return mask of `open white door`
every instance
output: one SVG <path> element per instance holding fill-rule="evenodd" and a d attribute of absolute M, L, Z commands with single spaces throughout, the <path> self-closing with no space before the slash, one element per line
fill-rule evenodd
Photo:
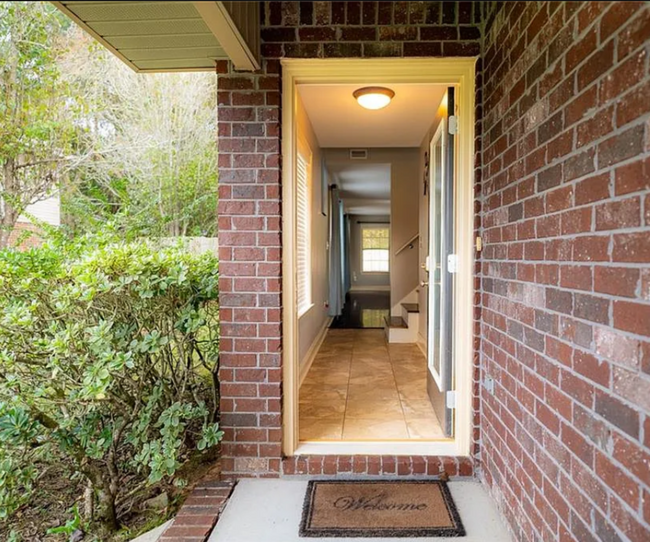
<path fill-rule="evenodd" d="M 443 407 L 437 413 L 446 436 L 453 436 L 453 393 L 448 393 L 453 391 L 453 276 L 455 272 L 454 237 L 454 145 L 455 119 L 448 114 L 441 122 L 430 144 L 429 195 L 429 255 L 425 266 L 429 274 L 428 281 L 424 285 L 428 287 L 428 304 L 427 309 L 428 325 L 427 334 L 428 366 L 439 392 L 444 396 Z M 454 87 L 449 87 L 447 95 L 448 112 L 454 112 Z"/>

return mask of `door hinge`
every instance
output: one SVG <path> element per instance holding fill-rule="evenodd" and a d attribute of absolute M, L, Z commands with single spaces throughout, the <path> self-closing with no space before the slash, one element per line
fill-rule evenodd
<path fill-rule="evenodd" d="M 447 391 L 446 394 L 446 408 L 449 409 L 455 409 L 456 407 L 456 392 L 457 391 L 453 390 L 451 391 Z"/>
<path fill-rule="evenodd" d="M 450 273 L 457 273 L 458 271 L 458 256 L 455 254 L 450 254 L 449 256 L 448 254 L 447 265 L 447 271 Z"/>
<path fill-rule="evenodd" d="M 448 117 L 448 131 L 450 135 L 456 135 L 458 132 L 458 117 L 455 115 L 453 115 Z"/>

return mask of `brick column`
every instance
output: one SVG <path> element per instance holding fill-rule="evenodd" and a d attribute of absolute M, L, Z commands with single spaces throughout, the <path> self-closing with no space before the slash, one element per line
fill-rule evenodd
<path fill-rule="evenodd" d="M 280 125 L 279 120 L 280 82 L 278 61 L 265 61 L 262 72 L 254 75 L 234 73 L 226 62 L 218 64 L 219 230 L 221 344 L 221 423 L 225 433 L 222 451 L 222 470 L 224 475 L 277 475 L 280 468 L 281 445 L 281 284 Z"/>

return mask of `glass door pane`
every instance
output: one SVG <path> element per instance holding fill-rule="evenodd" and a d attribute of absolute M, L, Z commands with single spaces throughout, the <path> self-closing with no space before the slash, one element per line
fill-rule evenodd
<path fill-rule="evenodd" d="M 428 356 L 430 371 L 440 390 L 443 391 L 442 371 L 443 349 L 441 327 L 442 329 L 442 282 L 443 234 L 444 168 L 444 159 L 445 119 L 443 119 L 432 141 L 431 149 L 430 180 L 430 215 L 429 222 L 430 226 L 429 275 L 429 320 Z"/>
<path fill-rule="evenodd" d="M 428 362 L 431 375 L 438 389 L 434 394 L 430 389 L 429 394 L 446 436 L 453 436 L 453 406 L 447 403 L 448 393 L 454 389 L 453 372 L 453 295 L 455 270 L 448 267 L 455 257 L 454 210 L 454 174 L 455 168 L 454 137 L 450 129 L 450 117 L 455 111 L 454 90 L 451 86 L 447 92 L 447 115 L 442 119 L 431 144 L 429 215 L 430 225 L 429 247 L 428 342 Z"/>

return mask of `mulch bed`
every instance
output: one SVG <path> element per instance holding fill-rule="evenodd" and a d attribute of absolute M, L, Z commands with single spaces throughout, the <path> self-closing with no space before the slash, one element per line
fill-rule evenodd
<path fill-rule="evenodd" d="M 72 516 L 70 511 L 76 503 L 80 512 L 84 509 L 85 480 L 74 478 L 72 471 L 63 464 L 58 464 L 49 468 L 36 485 L 36 490 L 31 501 L 16 512 L 8 521 L 0 522 L 0 540 L 7 540 L 12 530 L 17 534 L 22 542 L 61 542 L 69 540 L 69 535 L 61 534 L 46 534 L 48 529 L 64 525 Z M 204 480 L 218 480 L 220 476 L 220 463 L 217 458 L 208 456 L 190 462 L 179 472 L 179 476 L 188 482 L 186 487 L 179 488 L 169 483 L 161 483 L 148 487 L 123 506 L 121 515 L 119 519 L 122 529 L 109 538 L 102 538 L 103 542 L 122 542 L 133 538 L 163 523 L 175 515 L 194 490 L 196 486 Z M 169 506 L 161 511 L 143 509 L 142 502 L 160 494 L 165 491 L 169 497 Z M 84 540 L 93 540 L 93 531 L 86 533 Z"/>

